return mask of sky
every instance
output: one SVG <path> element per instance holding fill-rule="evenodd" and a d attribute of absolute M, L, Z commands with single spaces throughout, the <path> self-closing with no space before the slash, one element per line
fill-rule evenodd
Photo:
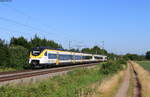
<path fill-rule="evenodd" d="M 29 39 L 33 38 L 36 34 L 42 38 L 46 38 L 50 40 L 53 40 L 61 44 L 64 48 L 68 48 L 69 40 L 72 48 L 78 48 L 91 47 L 95 45 L 103 46 L 103 40 L 104 42 L 104 48 L 110 52 L 121 54 L 129 53 L 144 54 L 148 50 L 150 50 L 150 45 L 148 45 L 150 41 L 150 5 L 150 0 L 11 0 L 8 2 L 1 2 L 5 0 L 0 0 L 0 38 L 9 41 L 12 36 L 18 37 L 23 36 L 29 40 Z"/>

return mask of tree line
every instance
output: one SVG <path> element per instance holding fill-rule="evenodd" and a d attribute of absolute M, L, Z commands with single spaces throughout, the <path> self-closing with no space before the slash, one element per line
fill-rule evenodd
<path fill-rule="evenodd" d="M 29 41 L 23 37 L 17 37 L 19 38 L 13 37 L 11 38 L 9 43 L 6 43 L 6 41 L 1 39 L 0 40 L 0 67 L 10 67 L 19 69 L 28 68 L 29 64 L 28 65 L 29 53 L 30 52 L 32 48 L 40 46 L 49 46 L 55 49 L 56 48 L 62 48 L 62 46 L 61 45 L 57 43 L 52 40 L 48 40 L 44 38 L 43 39 L 39 37 L 36 34 L 35 37 L 29 40 Z"/>

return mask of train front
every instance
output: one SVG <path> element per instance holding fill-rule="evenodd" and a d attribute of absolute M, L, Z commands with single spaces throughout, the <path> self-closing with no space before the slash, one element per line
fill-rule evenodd
<path fill-rule="evenodd" d="M 40 47 L 36 47 L 32 49 L 30 53 L 30 54 L 29 65 L 30 63 L 33 67 L 37 67 L 40 66 L 41 63 L 43 59 L 43 53 L 44 49 Z"/>

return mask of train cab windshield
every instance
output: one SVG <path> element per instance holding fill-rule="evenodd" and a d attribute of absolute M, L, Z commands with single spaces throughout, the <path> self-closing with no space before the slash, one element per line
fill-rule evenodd
<path fill-rule="evenodd" d="M 36 47 L 37 48 L 33 48 L 32 53 L 33 56 L 37 56 L 41 54 L 40 53 L 44 50 L 42 48 Z"/>
<path fill-rule="evenodd" d="M 32 55 L 37 56 L 40 54 L 40 51 L 37 51 L 33 50 L 32 53 Z"/>

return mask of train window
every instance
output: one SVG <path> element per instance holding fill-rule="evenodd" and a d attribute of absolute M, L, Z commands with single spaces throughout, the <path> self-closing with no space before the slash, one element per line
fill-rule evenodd
<path fill-rule="evenodd" d="M 83 58 L 80 56 L 76 55 L 75 58 L 75 60 L 81 60 Z"/>
<path fill-rule="evenodd" d="M 103 57 L 98 58 L 101 59 L 103 59 Z"/>
<path fill-rule="evenodd" d="M 93 58 L 98 59 L 103 59 L 103 57 L 98 57 L 96 56 Z"/>
<path fill-rule="evenodd" d="M 72 58 L 72 55 L 59 55 L 59 60 L 72 60 L 73 56 Z"/>
<path fill-rule="evenodd" d="M 48 59 L 56 59 L 57 57 L 57 55 L 55 54 L 48 54 Z"/>
<path fill-rule="evenodd" d="M 81 58 L 86 59 L 92 59 L 92 56 L 84 56 Z"/>
<path fill-rule="evenodd" d="M 70 59 L 70 60 L 74 60 L 74 56 L 73 55 L 69 55 Z"/>
<path fill-rule="evenodd" d="M 46 56 L 47 56 L 47 51 L 43 54 Z"/>

